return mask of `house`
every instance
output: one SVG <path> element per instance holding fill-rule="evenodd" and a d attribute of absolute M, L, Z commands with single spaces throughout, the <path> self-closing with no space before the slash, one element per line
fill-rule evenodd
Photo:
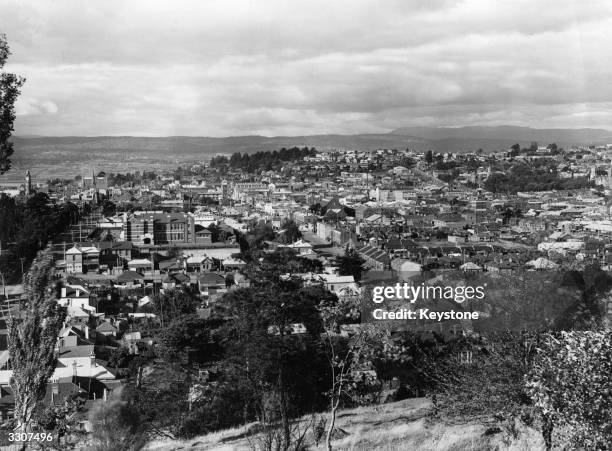
<path fill-rule="evenodd" d="M 200 296 L 207 301 L 214 301 L 221 295 L 227 291 L 226 277 L 216 273 L 206 273 L 198 277 L 198 285 Z"/>
<path fill-rule="evenodd" d="M 144 277 L 140 273 L 133 271 L 127 271 L 116 277 L 115 283 L 118 287 L 125 288 L 133 288 L 141 286 L 144 282 Z"/>
<path fill-rule="evenodd" d="M 77 273 L 83 273 L 83 265 L 82 252 L 76 245 L 71 248 L 65 252 L 66 271 L 68 274 Z"/>
<path fill-rule="evenodd" d="M 90 305 L 90 293 L 82 285 L 67 285 L 61 288 L 60 297 L 58 300 L 59 305 L 63 307 L 76 307 L 86 311 L 95 312 L 96 308 Z"/>
<path fill-rule="evenodd" d="M 300 255 L 309 255 L 313 254 L 313 247 L 311 244 L 300 239 L 294 243 L 286 245 L 279 245 L 278 248 L 286 248 L 291 249 L 295 251 Z"/>
<path fill-rule="evenodd" d="M 109 321 L 104 321 L 95 329 L 97 333 L 106 336 L 116 337 L 118 330 L 119 329 L 115 326 Z"/>
<path fill-rule="evenodd" d="M 242 269 L 246 266 L 246 262 L 240 259 L 229 257 L 221 262 L 223 269 L 228 271 L 233 270 L 238 270 Z"/>
<path fill-rule="evenodd" d="M 184 267 L 187 272 L 199 272 L 210 271 L 213 265 L 213 262 L 211 258 L 205 255 L 195 255 L 187 258 L 184 262 Z"/>
<path fill-rule="evenodd" d="M 128 264 L 128 268 L 132 271 L 145 271 L 152 270 L 153 268 L 153 264 L 150 260 L 143 258 L 141 259 L 134 259 L 129 261 Z"/>
<path fill-rule="evenodd" d="M 379 271 L 383 271 L 387 270 L 390 266 L 391 261 L 387 253 L 381 250 L 371 246 L 367 245 L 357 250 L 358 254 L 365 260 L 367 266 L 372 269 Z"/>
<path fill-rule="evenodd" d="M 195 239 L 195 243 L 202 244 L 208 244 L 212 243 L 212 232 L 206 228 L 199 224 L 195 224 L 194 229 Z"/>

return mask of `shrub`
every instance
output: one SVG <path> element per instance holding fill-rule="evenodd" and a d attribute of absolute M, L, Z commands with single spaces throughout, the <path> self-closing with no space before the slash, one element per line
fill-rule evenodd
<path fill-rule="evenodd" d="M 607 450 L 612 448 L 612 332 L 573 331 L 561 333 L 558 337 L 551 335 L 546 336 L 530 371 L 526 377 L 527 391 L 544 420 L 543 434 L 549 450 L 553 444 L 553 432 L 557 431 L 554 438 L 565 442 L 569 442 L 575 447 L 581 449 Z"/>

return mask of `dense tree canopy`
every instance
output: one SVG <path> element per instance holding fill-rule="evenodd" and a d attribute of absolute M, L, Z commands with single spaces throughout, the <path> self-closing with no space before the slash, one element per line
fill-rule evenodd
<path fill-rule="evenodd" d="M 11 165 L 10 157 L 13 153 L 13 143 L 9 141 L 13 130 L 13 125 L 15 118 L 15 103 L 20 93 L 20 89 L 25 81 L 25 79 L 14 74 L 2 71 L 10 52 L 8 44 L 5 35 L 0 34 L 0 174 L 4 173 L 10 169 Z"/>

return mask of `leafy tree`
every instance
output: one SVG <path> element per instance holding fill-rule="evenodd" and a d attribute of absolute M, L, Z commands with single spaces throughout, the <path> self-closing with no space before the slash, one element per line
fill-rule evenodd
<path fill-rule="evenodd" d="M 276 235 L 272 226 L 272 225 L 264 221 L 260 221 L 251 225 L 249 232 L 247 236 L 247 240 L 250 248 L 258 249 L 262 247 L 265 241 L 271 241 L 275 239 Z"/>
<path fill-rule="evenodd" d="M 434 158 L 432 150 L 428 150 L 425 154 L 425 162 L 429 165 L 433 164 Z"/>
<path fill-rule="evenodd" d="M 116 206 L 113 202 L 108 199 L 104 199 L 101 206 L 102 210 L 102 215 L 107 216 L 113 216 L 116 212 Z"/>
<path fill-rule="evenodd" d="M 339 275 L 352 275 L 356 281 L 361 281 L 361 276 L 365 268 L 364 267 L 365 261 L 355 250 L 348 247 L 345 250 L 345 255 L 336 257 L 336 263 L 339 269 Z"/>
<path fill-rule="evenodd" d="M 27 432 L 36 404 L 44 398 L 47 382 L 53 373 L 57 362 L 55 350 L 58 335 L 65 317 L 65 311 L 59 306 L 53 293 L 52 282 L 52 263 L 51 256 L 41 254 L 33 264 L 26 280 L 26 307 L 22 318 L 8 317 L 8 349 L 13 372 L 11 384 L 15 399 L 14 413 L 18 428 L 23 432 Z"/>
<path fill-rule="evenodd" d="M 520 145 L 517 143 L 516 143 L 511 146 L 510 156 L 517 156 L 520 154 L 521 150 Z"/>
<path fill-rule="evenodd" d="M 219 345 L 219 338 L 214 331 L 220 327 L 220 322 L 216 320 L 205 320 L 192 315 L 177 318 L 165 327 L 161 329 L 157 337 L 157 348 L 158 354 L 168 362 L 196 362 L 201 363 L 212 360 L 219 357 L 221 353 L 221 349 Z"/>
<path fill-rule="evenodd" d="M 7 172 L 11 166 L 10 156 L 14 153 L 13 144 L 9 139 L 14 129 L 13 125 L 15 118 L 15 114 L 14 105 L 20 93 L 20 89 L 25 81 L 25 79 L 16 75 L 2 71 L 0 74 L 0 174 Z M 5 34 L 0 34 L 0 71 L 2 70 L 10 53 Z"/>
<path fill-rule="evenodd" d="M 226 325 L 224 333 L 226 349 L 229 360 L 236 369 L 234 373 L 248 380 L 255 398 L 253 402 L 258 406 L 258 417 L 267 424 L 279 416 L 282 427 L 283 446 L 279 449 L 289 449 L 292 439 L 290 418 L 306 411 L 315 409 L 321 405 L 323 389 L 320 384 L 325 373 L 324 357 L 318 350 L 319 335 L 322 329 L 317 306 L 319 302 L 321 293 L 308 288 L 300 288 L 300 284 L 292 281 L 277 283 L 255 288 L 235 290 L 224 295 L 222 303 L 227 310 L 225 316 L 232 319 Z M 296 324 L 303 324 L 307 333 L 296 333 Z"/>
<path fill-rule="evenodd" d="M 113 451 L 118 450 L 135 451 L 140 449 L 145 445 L 139 413 L 128 400 L 124 399 L 122 387 L 113 391 L 109 400 L 105 402 L 101 400 L 94 403 L 89 415 L 92 428 L 91 434 L 93 443 L 92 449 L 96 451 Z"/>
<path fill-rule="evenodd" d="M 78 427 L 80 419 L 78 415 L 84 410 L 84 405 L 86 400 L 83 395 L 76 393 L 66 398 L 61 404 L 51 404 L 45 407 L 39 405 L 37 409 L 35 422 L 46 431 L 54 436 L 58 447 L 60 447 L 62 438 L 67 436 L 70 432 Z"/>
<path fill-rule="evenodd" d="M 165 323 L 170 322 L 184 315 L 194 314 L 199 301 L 194 294 L 187 290 L 181 289 L 174 289 L 172 290 L 166 290 L 162 293 L 157 294 L 152 297 L 152 308 L 154 313 L 158 315 L 163 325 Z"/>
<path fill-rule="evenodd" d="M 108 363 L 110 367 L 117 368 L 125 368 L 128 366 L 131 359 L 131 355 L 127 348 L 120 346 L 122 347 L 115 348 L 111 351 L 109 356 Z"/>
<path fill-rule="evenodd" d="M 324 208 L 325 207 L 322 207 L 320 203 L 316 202 L 318 203 L 312 204 L 314 205 L 309 206 L 309 211 L 317 215 L 322 215 L 325 213 Z"/>
<path fill-rule="evenodd" d="M 280 236 L 279 241 L 285 244 L 289 244 L 293 243 L 301 238 L 302 234 L 297 225 L 293 220 L 288 220 L 282 224 L 281 228 L 284 232 Z"/>

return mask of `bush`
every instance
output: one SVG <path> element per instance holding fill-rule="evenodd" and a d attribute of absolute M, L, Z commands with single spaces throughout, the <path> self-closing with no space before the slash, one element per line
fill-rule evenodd
<path fill-rule="evenodd" d="M 141 428 L 140 419 L 137 411 L 123 396 L 123 390 L 120 388 L 113 392 L 109 400 L 105 401 L 100 400 L 95 403 L 90 412 L 89 417 L 92 429 L 92 449 L 96 451 L 106 451 L 125 450 L 135 451 L 141 449 L 144 444 L 144 439 Z"/>
<path fill-rule="evenodd" d="M 545 338 L 531 369 L 526 378 L 527 391 L 544 420 L 543 432 L 548 448 L 552 447 L 553 438 L 564 443 L 569 442 L 576 448 L 582 449 L 607 450 L 612 449 L 612 350 L 612 332 L 574 331 L 561 333 L 558 337 L 550 335 Z"/>

